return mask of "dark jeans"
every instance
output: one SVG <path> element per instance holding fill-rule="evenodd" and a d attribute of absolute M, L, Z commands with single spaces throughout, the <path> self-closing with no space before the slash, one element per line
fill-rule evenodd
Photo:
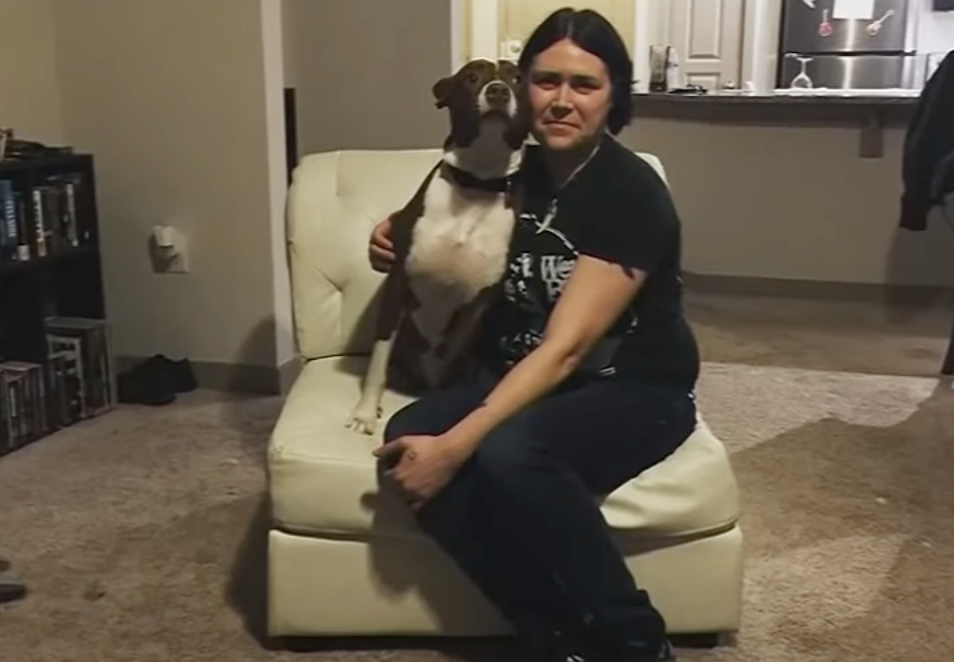
<path fill-rule="evenodd" d="M 661 644 L 666 625 L 646 594 L 636 586 L 602 516 L 598 499 L 672 453 L 692 431 L 696 419 L 693 395 L 606 380 L 559 389 L 511 418 L 483 439 L 478 449 L 451 482 L 416 514 L 422 529 L 438 543 L 526 640 L 540 642 L 559 631 L 565 637 L 595 641 L 611 660 L 618 647 Z M 494 385 L 489 381 L 467 384 L 425 396 L 396 413 L 385 427 L 386 442 L 408 434 L 441 434 L 474 409 Z"/>

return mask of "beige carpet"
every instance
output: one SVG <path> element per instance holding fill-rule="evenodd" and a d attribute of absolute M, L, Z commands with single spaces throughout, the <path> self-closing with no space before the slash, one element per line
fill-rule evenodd
<path fill-rule="evenodd" d="M 821 301 L 800 299 L 726 295 L 692 292 L 687 298 L 687 308 L 699 338 L 704 357 L 711 361 L 795 367 L 886 375 L 937 376 L 954 324 L 954 303 L 949 298 L 922 302 L 873 303 L 852 301 Z"/>
<path fill-rule="evenodd" d="M 736 641 L 715 650 L 680 649 L 680 659 L 749 662 L 867 662 L 885 660 L 935 662 L 952 658 L 954 637 L 954 389 L 932 377 L 941 340 L 930 339 L 931 364 L 922 376 L 896 376 L 791 367 L 795 364 L 835 367 L 863 341 L 837 333 L 806 348 L 770 354 L 771 332 L 710 317 L 698 322 L 708 358 L 730 355 L 733 362 L 707 362 L 699 388 L 703 414 L 730 448 L 744 494 L 747 555 L 744 626 Z M 275 398 L 228 398 L 200 391 L 167 408 L 125 408 L 53 436 L 0 461 L 0 553 L 12 558 L 32 590 L 25 602 L 0 607 L 0 659 L 4 662 L 237 662 L 297 660 L 421 662 L 452 659 L 511 660 L 500 646 L 456 646 L 440 652 L 432 641 L 400 646 L 387 642 L 305 652 L 269 651 L 260 643 L 263 571 L 263 448 L 281 401 Z M 760 356 L 742 356 L 746 333 Z"/>

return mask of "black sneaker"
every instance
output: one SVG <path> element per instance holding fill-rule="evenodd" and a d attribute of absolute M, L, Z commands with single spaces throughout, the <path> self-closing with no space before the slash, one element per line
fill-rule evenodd
<path fill-rule="evenodd" d="M 531 652 L 529 659 L 532 662 L 589 662 L 588 658 L 585 658 L 578 654 L 574 653 L 568 653 L 564 651 L 544 651 L 536 650 Z"/>
<path fill-rule="evenodd" d="M 197 389 L 198 385 L 192 369 L 189 359 L 182 359 L 178 361 L 172 360 L 160 355 L 165 362 L 168 371 L 174 385 L 175 390 L 179 393 L 185 393 Z"/>
<path fill-rule="evenodd" d="M 626 652 L 620 662 L 676 662 L 676 657 L 673 648 L 668 640 L 663 640 L 662 645 L 655 651 L 649 651 L 645 645 L 628 644 Z"/>
<path fill-rule="evenodd" d="M 572 646 L 564 634 L 558 632 L 526 644 L 529 651 L 529 661 L 534 662 L 587 662 L 586 658 L 580 655 L 579 651 L 574 650 L 577 646 Z"/>
<path fill-rule="evenodd" d="M 192 391 L 198 387 L 190 362 L 186 359 L 175 361 L 163 355 L 158 354 L 138 364 L 118 377 L 118 387 L 119 401 L 124 403 L 143 404 L 158 406 L 170 404 L 175 400 L 177 394 Z"/>
<path fill-rule="evenodd" d="M 668 640 L 664 640 L 657 657 L 655 658 L 656 662 L 676 662 L 676 656 L 672 646 Z"/>
<path fill-rule="evenodd" d="M 176 388 L 167 370 L 157 369 L 156 364 L 150 360 L 136 365 L 131 369 L 120 374 L 117 379 L 118 400 L 122 403 L 158 406 L 171 404 L 176 398 Z"/>
<path fill-rule="evenodd" d="M 12 602 L 20 600 L 24 598 L 27 592 L 25 584 L 14 579 L 0 578 L 0 604 Z"/>
<path fill-rule="evenodd" d="M 152 357 L 144 362 L 144 369 L 152 373 L 165 373 L 170 381 L 175 392 L 180 393 L 190 392 L 197 388 L 197 383 L 189 359 L 183 359 L 176 361 L 161 354 Z"/>

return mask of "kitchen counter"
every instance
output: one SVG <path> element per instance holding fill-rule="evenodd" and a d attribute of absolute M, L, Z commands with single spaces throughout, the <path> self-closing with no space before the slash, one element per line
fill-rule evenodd
<path fill-rule="evenodd" d="M 780 90 L 770 94 L 757 94 L 734 91 L 722 91 L 705 94 L 633 93 L 634 117 L 640 117 L 717 124 L 740 124 L 754 126 L 846 127 L 860 129 L 859 155 L 866 158 L 879 158 L 883 153 L 883 128 L 888 127 L 905 127 L 910 122 L 918 102 L 919 90 L 868 90 L 850 91 L 817 89 L 806 91 Z"/>
<path fill-rule="evenodd" d="M 683 224 L 684 270 L 710 285 L 735 291 L 807 293 L 799 284 L 811 280 L 813 292 L 829 291 L 836 296 L 883 296 L 887 287 L 949 288 L 954 281 L 951 228 L 938 214 L 924 233 L 899 229 L 906 127 L 901 121 L 917 107 L 915 98 L 860 96 L 778 98 L 761 96 L 662 97 L 636 96 L 636 118 L 619 136 L 627 147 L 656 155 L 662 161 Z M 873 129 L 858 129 L 870 115 L 877 118 Z M 859 135 L 865 138 L 859 158 Z"/>

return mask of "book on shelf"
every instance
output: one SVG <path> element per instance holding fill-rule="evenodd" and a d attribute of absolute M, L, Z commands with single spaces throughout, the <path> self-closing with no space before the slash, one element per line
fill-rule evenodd
<path fill-rule="evenodd" d="M 111 327 L 108 320 L 57 316 L 46 319 L 46 339 L 49 351 L 46 360 L 41 363 L 13 360 L 0 361 L 0 456 L 83 419 L 100 415 L 114 408 L 117 402 L 116 377 L 112 352 Z"/>
<path fill-rule="evenodd" d="M 0 262 L 21 262 L 57 254 L 65 249 L 76 248 L 92 242 L 92 230 L 81 212 L 85 187 L 83 174 L 79 172 L 65 172 L 46 175 L 40 180 L 28 183 L 11 176 L 0 176 Z"/>

